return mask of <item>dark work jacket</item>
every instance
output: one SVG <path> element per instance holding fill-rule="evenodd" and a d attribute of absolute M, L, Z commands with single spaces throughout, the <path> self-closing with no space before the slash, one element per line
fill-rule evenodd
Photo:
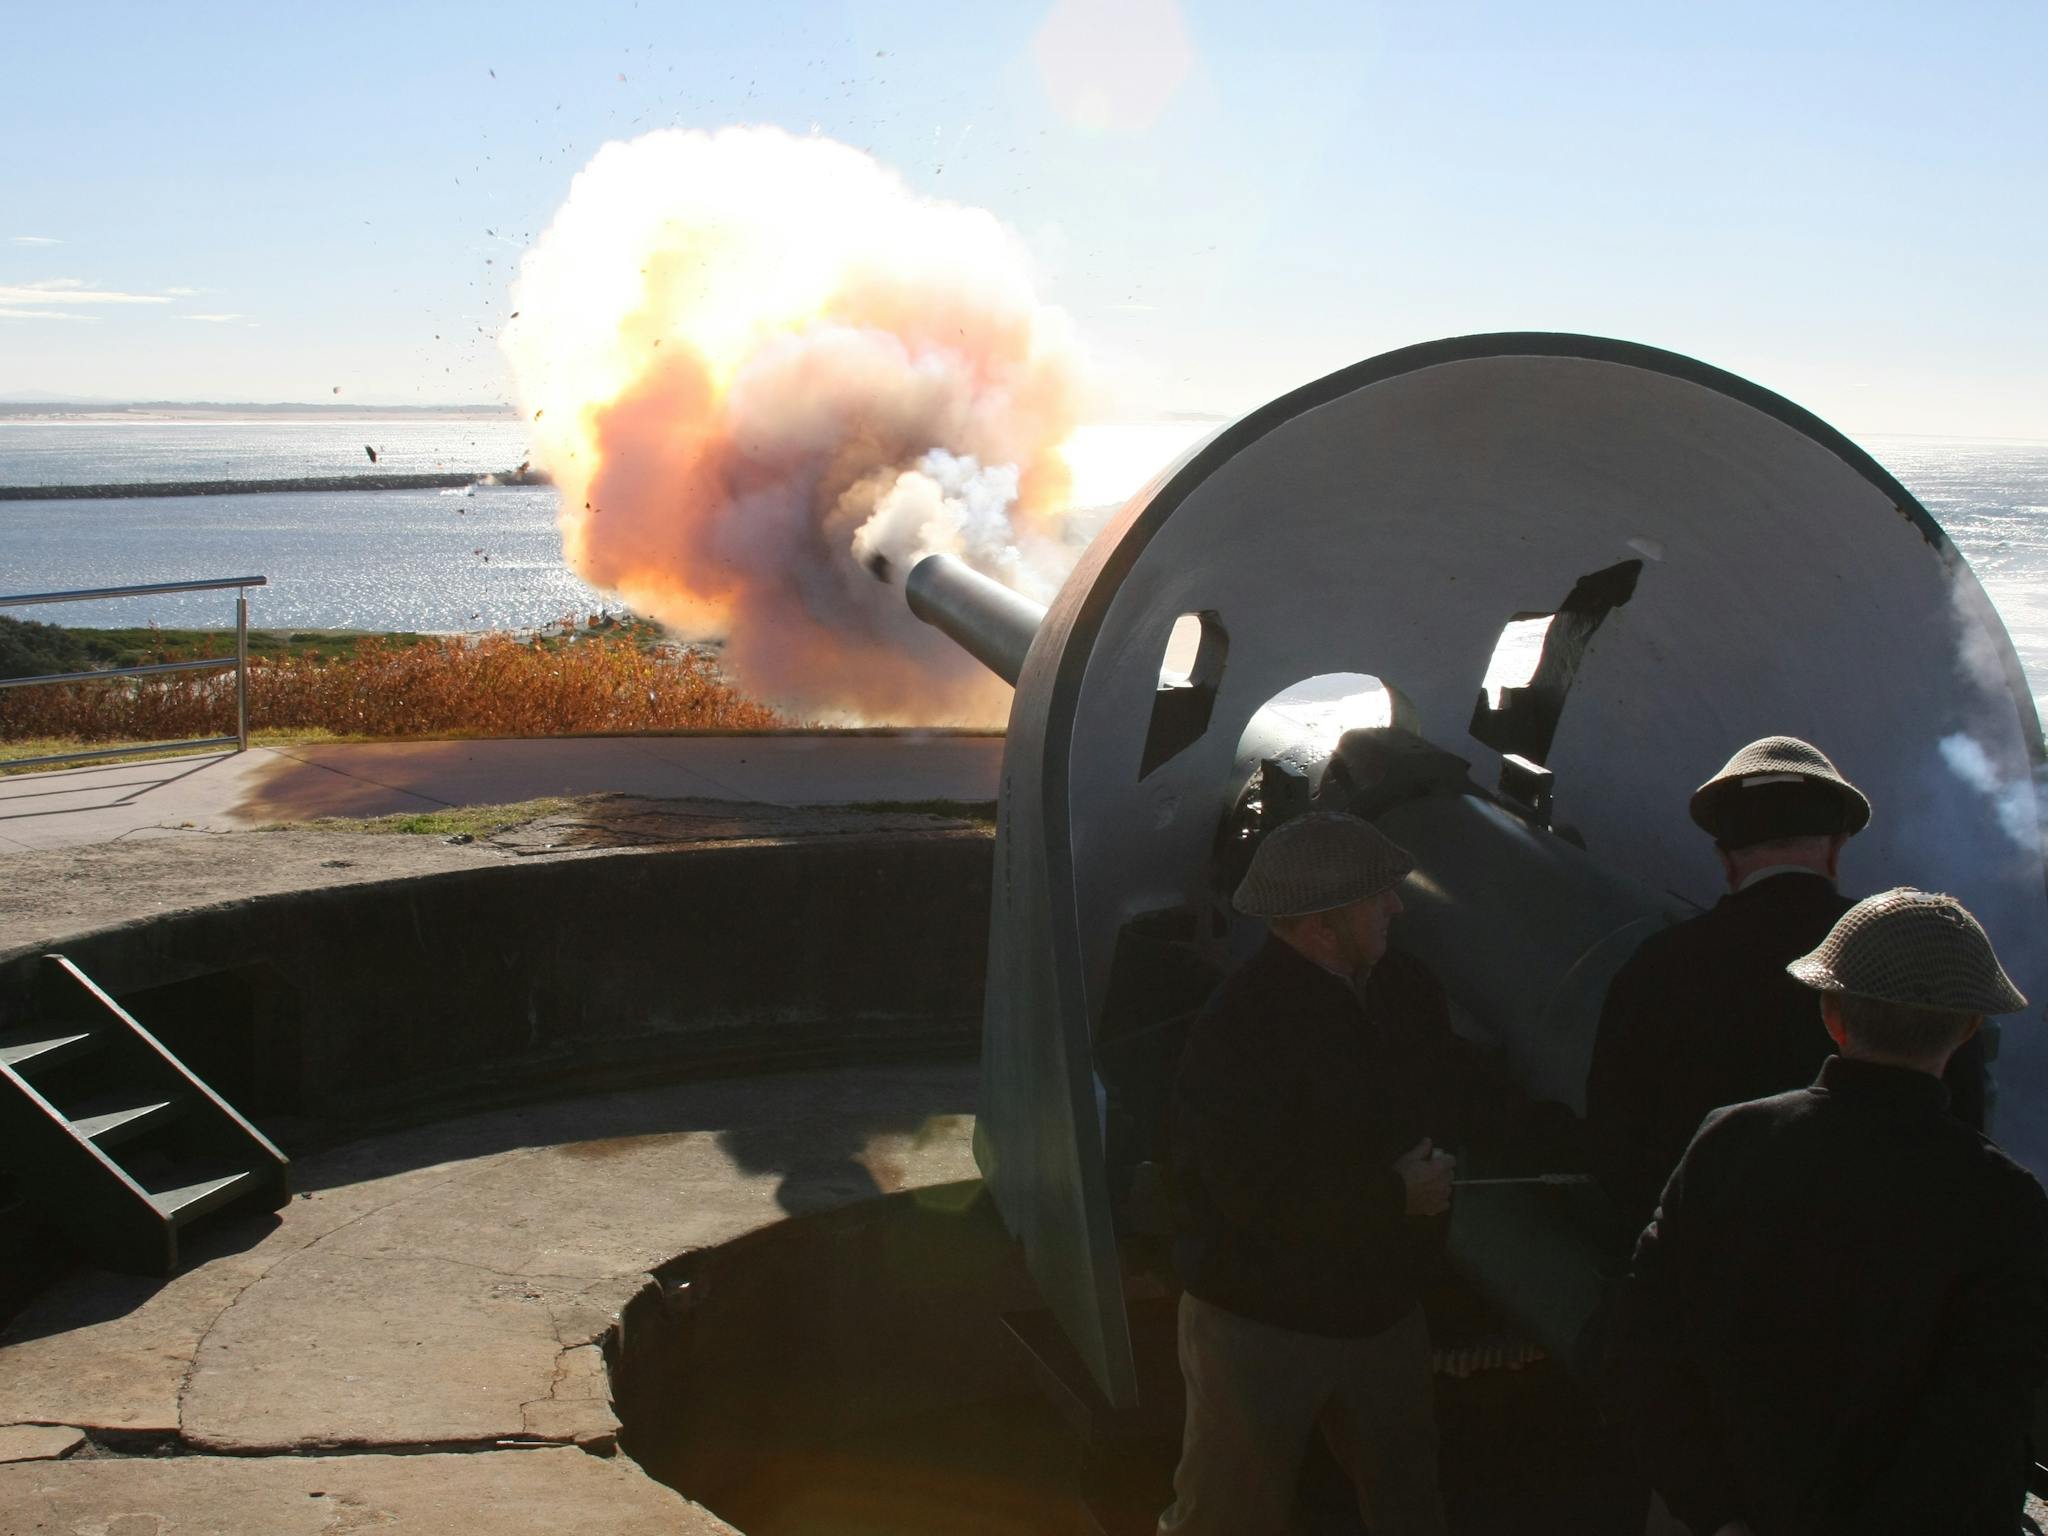
<path fill-rule="evenodd" d="M 1702 1533 L 1740 1516 L 1763 1536 L 2008 1536 L 2020 1523 L 2034 1393 L 2048 1372 L 2048 1199 L 2031 1175 L 1947 1111 L 1942 1083 L 1909 1070 L 1832 1057 L 1814 1086 L 1710 1115 L 1674 1173 L 1617 1296 L 1608 1356 L 1609 1405 L 1675 1516 Z"/>
<path fill-rule="evenodd" d="M 1261 950 L 1224 982 L 1194 1022 L 1174 1084 L 1167 1132 L 1176 1208 L 1175 1265 L 1188 1292 L 1237 1315 L 1300 1332 L 1349 1338 L 1379 1333 L 1409 1313 L 1442 1246 L 1447 1218 L 1409 1218 L 1395 1161 L 1427 1136 L 1450 1149 L 1479 1099 L 1500 1090 L 1467 1063 L 1463 1044 L 1452 1034 L 1442 988 L 1419 963 L 1392 952 L 1374 968 L 1359 998 L 1346 983 L 1270 935 Z"/>
<path fill-rule="evenodd" d="M 1616 976 L 1605 1000 L 1587 1084 L 1587 1131 L 1593 1171 L 1614 1201 L 1631 1238 L 1647 1220 L 1666 1181 L 1707 1112 L 1717 1108 L 1807 1086 L 1835 1049 L 1820 1018 L 1818 994 L 1788 976 L 1785 965 L 1815 948 L 1852 904 L 1823 875 L 1793 872 L 1773 876 L 1723 897 L 1711 910 L 1647 938 Z M 1956 1113 L 1975 1128 L 1983 1125 L 1982 1048 L 1975 1040 L 1958 1053 L 1949 1075 Z"/>

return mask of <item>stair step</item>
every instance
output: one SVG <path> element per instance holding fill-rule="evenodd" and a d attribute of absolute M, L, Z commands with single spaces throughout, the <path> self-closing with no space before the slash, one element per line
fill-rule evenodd
<path fill-rule="evenodd" d="M 95 1042 L 95 1031 L 85 1030 L 79 1032 L 45 1036 L 31 1039 L 15 1038 L 0 1043 L 0 1063 L 19 1071 L 50 1066 L 84 1053 L 92 1048 Z"/>
<path fill-rule="evenodd" d="M 79 1114 L 70 1117 L 70 1124 L 78 1135 L 104 1148 L 121 1144 L 173 1118 L 180 1100 L 172 1098 L 141 1103 L 112 1104 L 102 1101 L 83 1107 Z"/>
<path fill-rule="evenodd" d="M 206 1179 L 179 1187 L 150 1193 L 149 1200 L 162 1217 L 174 1225 L 182 1226 L 256 1188 L 255 1175 L 245 1170 Z"/>

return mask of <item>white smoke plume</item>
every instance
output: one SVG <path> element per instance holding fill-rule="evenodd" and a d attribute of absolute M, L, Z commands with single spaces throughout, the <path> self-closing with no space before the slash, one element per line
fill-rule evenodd
<path fill-rule="evenodd" d="M 1950 547 L 1949 617 L 1956 637 L 1956 665 L 1970 721 L 2007 720 L 2017 701 L 2026 697 L 2015 667 L 2007 667 L 2010 650 L 2000 616 L 1962 557 Z M 2034 777 L 2017 763 L 2003 766 L 1979 735 L 1996 742 L 2003 733 L 1974 726 L 1940 738 L 1938 750 L 1951 775 L 1989 802 L 2001 829 L 2020 852 L 2038 859 L 2041 842 L 2040 810 Z"/>
<path fill-rule="evenodd" d="M 836 143 L 761 128 L 666 132 L 606 146 L 575 179 L 565 206 L 521 266 L 504 340 L 542 464 L 561 487 L 564 552 L 578 573 L 688 636 L 726 638 L 725 665 L 745 688 L 810 716 L 934 723 L 1002 720 L 1010 691 L 907 612 L 897 581 L 923 553 L 945 551 L 1043 601 L 1075 556 L 1062 534 L 1068 472 L 1056 448 L 1073 430 L 1081 384 L 1077 347 L 1063 313 L 1037 302 L 1022 245 L 984 211 L 918 197 L 868 155 Z"/>
<path fill-rule="evenodd" d="M 2037 848 L 2039 838 L 2038 815 L 2034 785 L 2026 778 L 2008 778 L 2001 773 L 1982 744 L 1966 733 L 1958 732 L 1942 738 L 1937 746 L 1949 770 L 1972 790 L 1989 800 L 2002 830 L 2020 850 L 2031 852 Z"/>

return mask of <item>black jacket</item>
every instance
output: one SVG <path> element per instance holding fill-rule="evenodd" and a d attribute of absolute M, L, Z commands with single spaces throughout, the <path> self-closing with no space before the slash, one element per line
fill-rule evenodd
<path fill-rule="evenodd" d="M 1722 897 L 1712 910 L 1647 938 L 1615 977 L 1603 1007 L 1587 1085 L 1587 1130 L 1593 1170 L 1614 1201 L 1631 1238 L 1647 1220 L 1668 1177 L 1708 1111 L 1809 1085 L 1834 1048 L 1819 1017 L 1818 995 L 1786 974 L 1785 964 L 1815 948 L 1853 903 L 1819 875 L 1790 871 Z M 1982 1047 L 1974 1041 L 1958 1054 L 1949 1074 L 1956 1113 L 1973 1127 L 1983 1125 Z"/>
<path fill-rule="evenodd" d="M 1608 1354 L 1609 1405 L 1677 1518 L 1705 1533 L 1740 1515 L 1762 1536 L 2009 1536 L 2023 1505 L 2033 1395 L 2048 1372 L 2048 1199 L 2031 1175 L 1947 1112 L 1942 1084 L 1918 1072 L 1833 1057 L 1814 1086 L 1710 1115 L 1675 1172 L 1618 1294 Z"/>
<path fill-rule="evenodd" d="M 1174 1084 L 1167 1135 L 1176 1209 L 1176 1267 L 1188 1292 L 1241 1316 L 1301 1332 L 1354 1338 L 1381 1332 L 1412 1310 L 1443 1244 L 1445 1218 L 1409 1218 L 1395 1161 L 1427 1136 L 1447 1149 L 1502 1091 L 1452 1033 L 1442 989 L 1420 964 L 1392 952 L 1375 967 L 1359 999 L 1347 984 L 1271 936 L 1259 951 L 1224 982 L 1194 1022 Z"/>

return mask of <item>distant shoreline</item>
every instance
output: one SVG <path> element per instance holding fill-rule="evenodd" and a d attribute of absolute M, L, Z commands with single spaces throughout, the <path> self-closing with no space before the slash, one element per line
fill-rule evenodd
<path fill-rule="evenodd" d="M 274 479 L 233 479 L 27 486 L 0 486 L 0 501 L 23 501 L 221 496 L 242 494 L 427 489 L 451 489 L 469 486 L 548 485 L 553 481 L 542 471 L 523 469 L 492 473 L 361 473 L 342 476 L 311 476 Z"/>
<path fill-rule="evenodd" d="M 352 417 L 379 418 L 516 418 L 520 413 L 505 404 L 401 405 L 335 401 L 283 403 L 74 400 L 0 400 L 0 421 L 56 418 L 126 422 L 168 419 L 192 420 L 257 416 L 284 419 L 345 420 Z"/>

